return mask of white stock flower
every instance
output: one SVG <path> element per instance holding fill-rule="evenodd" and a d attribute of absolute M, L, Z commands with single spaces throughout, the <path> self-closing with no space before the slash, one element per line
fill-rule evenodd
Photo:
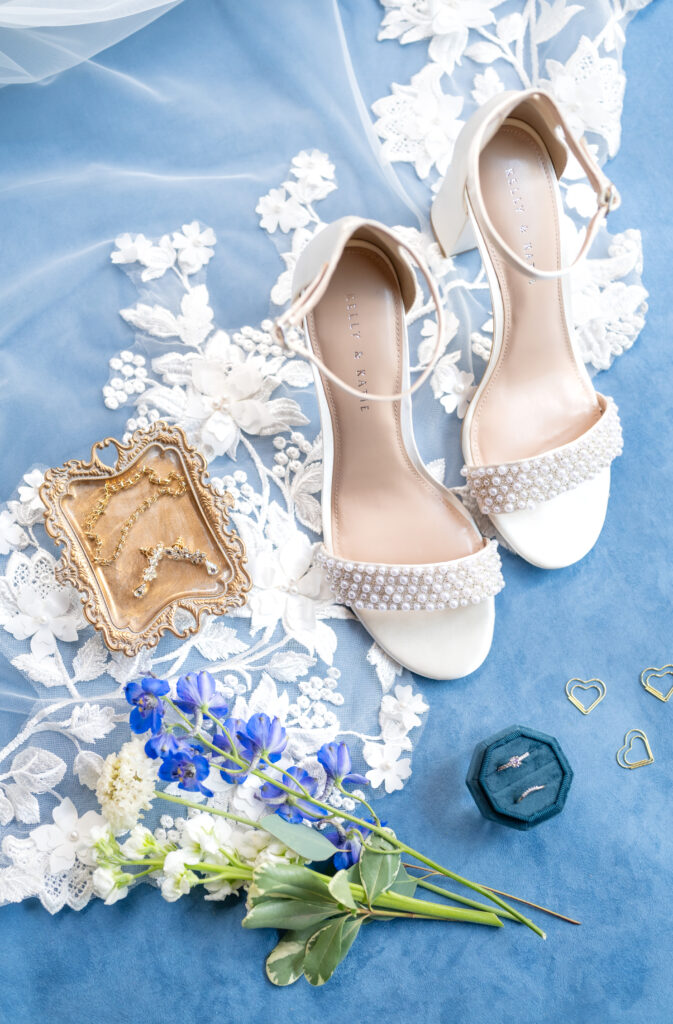
<path fill-rule="evenodd" d="M 129 890 L 129 884 L 132 880 L 130 875 L 112 867 L 99 867 L 94 872 L 92 878 L 93 889 L 96 895 L 104 900 L 105 904 L 109 906 L 126 896 Z"/>
<path fill-rule="evenodd" d="M 32 830 L 31 838 L 41 852 L 48 854 L 49 872 L 55 874 L 69 870 L 81 853 L 86 857 L 92 829 L 105 825 L 103 819 L 96 811 L 88 811 L 80 817 L 70 798 L 66 798 L 52 811 L 53 824 L 45 824 Z"/>
<path fill-rule="evenodd" d="M 371 766 L 366 775 L 374 789 L 384 784 L 387 794 L 403 788 L 404 781 L 411 775 L 410 758 L 400 757 L 402 749 L 398 742 L 389 741 L 384 743 L 366 742 L 363 747 L 363 755 L 366 762 Z"/>
<path fill-rule="evenodd" d="M 105 760 L 96 787 L 96 793 L 103 815 L 115 835 L 130 830 L 137 823 L 141 810 L 150 810 L 159 766 L 158 761 L 146 757 L 142 740 L 135 738 L 123 745 L 118 753 L 110 754 Z"/>
<path fill-rule="evenodd" d="M 189 275 L 196 273 L 207 264 L 214 254 L 212 247 L 216 242 L 216 237 L 212 228 L 207 227 L 202 231 L 197 221 L 187 224 L 183 224 L 181 232 L 173 232 L 173 245 L 177 252 L 177 258 L 180 268 Z"/>
<path fill-rule="evenodd" d="M 165 857 L 162 870 L 161 891 L 163 898 L 169 902 L 174 902 L 190 891 L 191 887 L 198 881 L 197 875 L 185 865 L 189 862 L 193 862 L 193 855 L 187 850 L 180 849 L 169 852 Z"/>
<path fill-rule="evenodd" d="M 157 851 L 159 845 L 154 835 L 151 830 L 141 824 L 137 824 L 132 828 L 129 836 L 120 847 L 126 859 L 131 860 L 144 858 L 150 853 Z"/>
<path fill-rule="evenodd" d="M 204 860 L 208 861 L 218 857 L 221 853 L 231 847 L 233 832 L 232 824 L 225 819 L 204 812 L 185 819 L 180 838 L 180 847 L 189 853 L 192 861 Z"/>

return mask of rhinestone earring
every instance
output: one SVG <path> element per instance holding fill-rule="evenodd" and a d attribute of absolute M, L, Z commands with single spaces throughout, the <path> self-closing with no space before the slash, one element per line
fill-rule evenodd
<path fill-rule="evenodd" d="M 160 542 L 152 548 L 140 548 L 141 552 L 149 562 L 142 576 L 143 581 L 133 592 L 135 598 L 143 598 L 148 590 L 152 580 L 156 577 L 159 563 L 165 558 L 177 561 L 189 561 L 195 565 L 203 565 L 208 575 L 213 576 L 218 573 L 218 566 L 206 558 L 205 553 L 199 550 L 191 551 L 185 544 L 184 540 L 180 537 L 171 545 L 167 546 Z"/>

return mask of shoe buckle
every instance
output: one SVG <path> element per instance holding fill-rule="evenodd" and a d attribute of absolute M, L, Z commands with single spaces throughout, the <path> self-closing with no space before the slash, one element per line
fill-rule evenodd
<path fill-rule="evenodd" d="M 603 189 L 598 198 L 598 208 L 605 211 L 606 215 L 621 205 L 621 197 L 615 185 L 610 182 Z"/>

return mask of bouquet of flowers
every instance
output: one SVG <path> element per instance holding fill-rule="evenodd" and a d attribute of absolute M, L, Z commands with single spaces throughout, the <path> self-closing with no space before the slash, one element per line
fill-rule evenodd
<path fill-rule="evenodd" d="M 138 879 L 148 877 L 160 886 L 163 897 L 170 902 L 200 885 L 208 900 L 222 900 L 241 890 L 247 893 L 245 928 L 275 928 L 283 933 L 266 961 L 266 974 L 275 985 L 289 985 L 304 975 L 313 986 L 325 983 L 346 956 L 364 923 L 405 917 L 502 927 L 504 920 L 522 923 L 544 939 L 545 932 L 493 891 L 457 875 L 401 841 L 367 801 L 362 788 L 368 780 L 352 771 L 351 754 L 346 743 L 329 742 L 319 749 L 314 773 L 287 761 L 287 733 L 279 720 L 258 712 L 245 721 L 231 716 L 211 674 L 204 671 L 179 677 L 173 694 L 168 682 L 151 676 L 125 686 L 133 738 L 105 760 L 96 789 L 105 824 L 94 828 L 80 858 L 95 866 L 92 884 L 108 905 L 125 896 Z M 163 816 L 154 832 L 138 822 L 141 814 L 159 800 L 188 808 L 186 817 Z M 481 895 L 480 901 L 428 882 L 429 875 L 444 876 Z M 417 898 L 418 887 L 442 896 L 446 902 Z"/>

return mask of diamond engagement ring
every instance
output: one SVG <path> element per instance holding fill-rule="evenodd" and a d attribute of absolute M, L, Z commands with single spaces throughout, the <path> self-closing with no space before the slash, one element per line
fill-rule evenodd
<path fill-rule="evenodd" d="M 529 751 L 519 755 L 513 755 L 508 761 L 497 768 L 498 772 L 514 767 L 519 767 L 529 755 Z"/>

